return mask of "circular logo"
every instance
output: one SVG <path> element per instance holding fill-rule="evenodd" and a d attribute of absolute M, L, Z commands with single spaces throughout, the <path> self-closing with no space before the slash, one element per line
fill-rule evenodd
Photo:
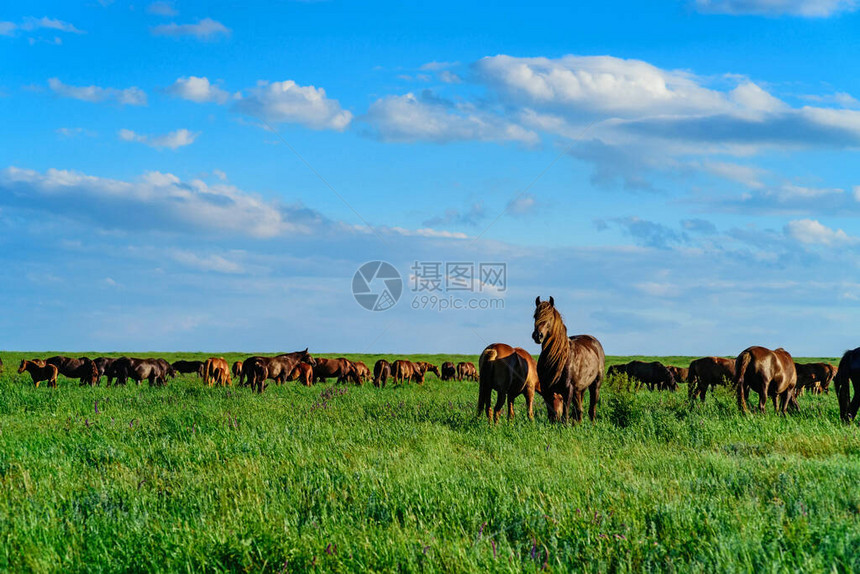
<path fill-rule="evenodd" d="M 357 270 L 353 278 L 352 291 L 357 302 L 366 309 L 372 311 L 383 311 L 389 309 L 395 305 L 401 296 L 403 288 L 402 278 L 396 268 L 389 263 L 382 261 L 372 261 L 364 264 Z"/>

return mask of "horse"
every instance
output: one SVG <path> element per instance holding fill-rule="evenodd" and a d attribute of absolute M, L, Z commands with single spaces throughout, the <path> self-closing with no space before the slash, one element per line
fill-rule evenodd
<path fill-rule="evenodd" d="M 457 364 L 457 380 L 461 381 L 465 380 L 469 380 L 478 381 L 478 373 L 476 368 L 474 364 L 470 362 L 461 362 Z"/>
<path fill-rule="evenodd" d="M 235 361 L 232 366 L 231 370 L 233 377 L 239 379 L 239 384 L 242 385 L 242 361 Z"/>
<path fill-rule="evenodd" d="M 40 382 L 47 381 L 50 388 L 57 388 L 57 380 L 58 370 L 56 366 L 51 364 L 47 364 L 43 361 L 39 360 L 22 360 L 18 370 L 19 375 L 25 371 L 29 373 L 36 388 L 38 388 Z"/>
<path fill-rule="evenodd" d="M 99 378 L 99 374 L 98 369 L 92 360 L 86 357 L 74 358 L 63 356 L 54 356 L 45 360 L 45 364 L 51 364 L 57 367 L 58 373 L 68 378 L 75 379 L 79 379 L 81 386 L 86 385 L 95 386 Z"/>
<path fill-rule="evenodd" d="M 205 371 L 205 362 L 197 360 L 178 360 L 173 362 L 171 366 L 177 373 L 188 374 L 196 374 L 201 377 L 204 377 Z"/>
<path fill-rule="evenodd" d="M 380 359 L 375 363 L 374 368 L 373 384 L 378 388 L 386 386 L 388 378 L 392 375 L 391 365 L 386 359 Z"/>
<path fill-rule="evenodd" d="M 648 363 L 636 360 L 625 364 L 610 366 L 607 372 L 608 377 L 626 374 L 630 381 L 636 381 L 645 385 L 650 390 L 664 390 L 677 391 L 678 386 L 675 378 L 670 369 L 657 361 Z M 634 388 L 638 389 L 640 385 L 636 384 Z"/>
<path fill-rule="evenodd" d="M 98 374 L 98 378 L 96 382 L 97 385 L 101 377 L 106 375 L 110 367 L 116 359 L 107 357 L 100 357 L 93 360 L 93 362 L 97 369 Z M 108 377 L 107 385 L 109 386 L 113 381 L 112 377 Z"/>
<path fill-rule="evenodd" d="M 735 376 L 735 360 L 712 356 L 696 359 L 689 364 L 687 380 L 688 384 L 688 398 L 693 402 L 697 396 L 704 402 L 708 388 L 720 385 L 725 385 L 727 381 L 733 381 Z"/>
<path fill-rule="evenodd" d="M 836 367 L 827 363 L 811 363 L 805 364 L 799 363 L 795 363 L 797 374 L 796 396 L 801 396 L 806 388 L 816 395 L 822 392 L 829 393 L 829 386 L 836 373 Z"/>
<path fill-rule="evenodd" d="M 541 394 L 546 404 L 550 422 L 562 420 L 565 424 L 569 421 L 572 401 L 574 422 L 581 422 L 583 411 L 583 393 L 589 390 L 589 419 L 595 421 L 600 386 L 604 377 L 605 354 L 601 344 L 595 337 L 588 335 L 579 335 L 568 337 L 566 327 L 560 314 L 555 307 L 553 296 L 543 303 L 538 295 L 535 301 L 533 340 L 542 347 L 537 366 Z"/>
<path fill-rule="evenodd" d="M 148 380 L 149 386 L 162 386 L 166 384 L 167 378 L 175 376 L 175 372 L 169 363 L 163 359 L 146 359 L 123 357 L 115 360 L 106 374 L 111 378 L 116 378 L 116 384 L 126 384 L 129 377 L 139 385 L 144 380 Z"/>
<path fill-rule="evenodd" d="M 307 363 L 301 362 L 296 365 L 288 378 L 291 381 L 295 380 L 306 386 L 312 386 L 313 382 L 313 367 Z"/>
<path fill-rule="evenodd" d="M 440 371 L 441 372 L 440 379 L 443 381 L 448 381 L 455 380 L 457 375 L 456 368 L 453 362 L 447 361 L 442 363 Z"/>
<path fill-rule="evenodd" d="M 429 362 L 423 361 L 414 362 L 422 371 L 426 375 L 427 372 L 433 372 L 437 377 L 441 378 L 439 368 Z"/>
<path fill-rule="evenodd" d="M 758 346 L 752 346 L 741 352 L 735 362 L 735 374 L 734 381 L 736 388 L 738 405 L 741 411 L 746 413 L 750 389 L 759 393 L 759 410 L 764 413 L 768 395 L 773 397 L 775 410 L 785 415 L 790 404 L 797 409 L 797 403 L 794 393 L 797 381 L 797 375 L 794 362 L 790 354 L 782 348 L 772 350 Z M 777 406 L 777 399 L 780 399 L 780 406 Z"/>
<path fill-rule="evenodd" d="M 204 383 L 210 387 L 214 384 L 219 384 L 222 386 L 232 386 L 232 380 L 228 363 L 223 357 L 216 358 L 214 357 L 206 360 L 203 366 L 203 375 Z"/>
<path fill-rule="evenodd" d="M 514 348 L 506 344 L 496 343 L 486 347 L 480 356 L 479 363 L 480 369 L 478 410 L 478 416 L 486 415 L 491 423 L 497 423 L 500 413 L 507 399 L 509 421 L 514 418 L 514 401 L 517 396 L 524 393 L 527 407 L 529 420 L 534 420 L 533 401 L 535 392 L 540 390 L 536 364 L 532 356 L 522 348 Z M 497 391 L 497 401 L 492 410 L 490 406 L 493 390 Z"/>
<path fill-rule="evenodd" d="M 371 378 L 371 372 L 365 363 L 361 361 L 351 362 L 351 367 L 350 376 L 356 384 L 362 385 Z"/>
<path fill-rule="evenodd" d="M 306 350 L 278 355 L 274 357 L 265 357 L 257 356 L 246 359 L 242 365 L 242 376 L 247 378 L 247 384 L 261 394 L 266 388 L 265 382 L 268 379 L 273 379 L 276 383 L 281 384 L 289 377 L 297 364 L 304 361 L 314 367 L 317 362 Z M 266 369 L 260 369 L 258 365 L 249 371 L 249 366 L 263 364 Z M 263 379 L 259 377 L 264 374 Z"/>
<path fill-rule="evenodd" d="M 854 420 L 860 407 L 860 347 L 853 350 L 846 351 L 841 358 L 834 381 L 834 388 L 838 398 L 841 421 L 850 422 Z M 851 394 L 851 386 L 853 386 L 853 398 Z"/>
<path fill-rule="evenodd" d="M 668 371 L 669 370 L 677 384 L 679 382 L 683 382 L 687 381 L 689 369 L 687 368 L 675 366 L 667 366 Z"/>
<path fill-rule="evenodd" d="M 401 384 L 405 382 L 410 381 L 420 384 L 424 384 L 424 373 L 416 363 L 406 360 L 396 360 L 391 366 L 392 373 L 396 384 Z"/>
<path fill-rule="evenodd" d="M 341 357 L 336 359 L 318 358 L 317 363 L 314 367 L 314 382 L 325 382 L 329 378 L 336 377 L 337 384 L 344 383 L 348 380 L 355 380 L 351 375 L 351 362 L 345 358 Z"/>

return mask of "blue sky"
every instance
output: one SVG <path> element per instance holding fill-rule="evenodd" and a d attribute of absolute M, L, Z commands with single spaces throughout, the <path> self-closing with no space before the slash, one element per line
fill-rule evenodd
<path fill-rule="evenodd" d="M 553 295 L 572 333 L 589 332 L 600 338 L 608 354 L 735 354 L 749 345 L 783 346 L 796 355 L 836 355 L 857 344 L 860 231 L 860 87 L 854 59 L 860 23 L 860 3 L 850 0 L 681 0 L 674 2 L 480 3 L 348 2 L 28 2 L 0 10 L 0 296 L 0 349 L 271 351 L 309 347 L 318 352 L 478 352 L 489 342 L 502 341 L 538 350 L 529 339 L 534 297 Z M 414 262 L 506 262 L 508 288 L 443 296 L 502 301 L 503 310 L 417 310 L 409 271 Z M 403 274 L 407 289 L 395 308 L 372 313 L 357 305 L 350 288 L 358 266 L 372 260 L 388 260 Z"/>

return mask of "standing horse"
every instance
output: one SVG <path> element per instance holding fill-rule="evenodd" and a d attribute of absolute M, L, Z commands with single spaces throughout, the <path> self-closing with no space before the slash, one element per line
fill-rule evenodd
<path fill-rule="evenodd" d="M 834 381 L 834 385 L 840 407 L 840 418 L 847 423 L 854 420 L 860 408 L 860 347 L 853 350 L 846 351 L 840 361 Z M 852 385 L 854 393 L 852 399 L 851 392 Z"/>
<path fill-rule="evenodd" d="M 746 413 L 750 390 L 755 390 L 759 395 L 759 410 L 764 413 L 768 395 L 773 398 L 775 410 L 785 415 L 790 404 L 797 409 L 797 403 L 794 392 L 797 381 L 797 375 L 794 362 L 790 354 L 781 348 L 772 351 L 766 348 L 758 346 L 753 346 L 742 351 L 735 361 L 735 383 L 737 390 L 737 398 L 739 407 L 742 412 Z M 777 398 L 781 399 L 781 405 L 777 406 Z"/>
<path fill-rule="evenodd" d="M 735 360 L 712 356 L 699 358 L 690 363 L 687 376 L 688 388 L 688 396 L 691 402 L 698 396 L 704 403 L 708 389 L 720 385 L 725 385 L 733 380 L 735 376 Z"/>
<path fill-rule="evenodd" d="M 47 364 L 43 361 L 39 360 L 22 360 L 17 373 L 22 374 L 25 370 L 30 374 L 35 387 L 38 388 L 40 382 L 44 381 L 48 381 L 48 385 L 53 388 L 57 388 L 57 380 L 58 370 L 56 366 L 51 364 Z"/>
<path fill-rule="evenodd" d="M 541 393 L 546 405 L 550 421 L 555 422 L 559 420 L 567 423 L 570 417 L 570 408 L 573 401 L 573 422 L 581 422 L 583 411 L 583 394 L 587 388 L 589 392 L 589 417 L 593 422 L 596 417 L 596 408 L 599 397 L 599 389 L 603 379 L 605 366 L 605 355 L 600 341 L 589 335 L 567 336 L 567 329 L 560 314 L 555 307 L 553 298 L 542 302 L 537 296 L 535 304 L 533 340 L 542 347 L 537 366 Z"/>
<path fill-rule="evenodd" d="M 440 377 L 442 381 L 450 381 L 455 379 L 457 375 L 456 370 L 454 363 L 450 361 L 442 362 L 441 369 L 441 375 Z"/>
<path fill-rule="evenodd" d="M 388 378 L 392 376 L 391 365 L 386 359 L 380 359 L 375 363 L 373 383 L 375 387 L 385 387 L 387 383 Z"/>
<path fill-rule="evenodd" d="M 492 424 L 497 422 L 507 397 L 509 421 L 514 418 L 514 399 L 524 393 L 527 407 L 529 420 L 534 420 L 533 401 L 535 391 L 540 389 L 537 372 L 537 366 L 531 355 L 521 347 L 513 348 L 505 344 L 498 343 L 490 345 L 484 349 L 479 360 L 480 371 L 479 386 L 478 415 L 486 414 Z M 490 406 L 493 390 L 497 391 L 497 402 L 491 410 Z"/>

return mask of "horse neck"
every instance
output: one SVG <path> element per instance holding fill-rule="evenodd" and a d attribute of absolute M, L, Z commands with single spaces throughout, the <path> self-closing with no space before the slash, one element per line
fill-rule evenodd
<path fill-rule="evenodd" d="M 538 371 L 543 375 L 541 379 L 551 379 L 547 384 L 552 384 L 561 374 L 569 358 L 570 352 L 570 344 L 567 334 L 567 330 L 560 316 L 556 316 L 553 327 L 548 333 L 542 344 L 542 351 L 539 357 L 538 364 Z"/>

